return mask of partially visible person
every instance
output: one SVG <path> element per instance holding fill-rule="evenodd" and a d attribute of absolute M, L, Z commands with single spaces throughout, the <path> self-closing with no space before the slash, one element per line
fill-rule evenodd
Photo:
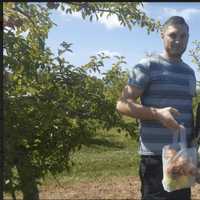
<path fill-rule="evenodd" d="M 195 130 L 196 135 L 195 133 L 196 138 L 197 137 L 200 137 L 200 103 L 198 103 L 196 114 Z"/>
<path fill-rule="evenodd" d="M 189 35 L 189 28 L 183 17 L 177 16 L 173 16 L 164 23 L 161 33 L 161 37 L 163 41 L 164 47 L 163 53 L 146 57 L 133 67 L 132 73 L 127 84 L 123 90 L 120 99 L 118 100 L 116 108 L 120 113 L 140 120 L 140 124 L 139 129 L 140 133 L 139 146 L 139 153 L 141 157 L 140 162 L 139 172 L 141 183 L 141 196 L 142 200 L 191 200 L 191 189 L 189 188 L 179 190 L 172 192 L 166 192 L 162 185 L 163 172 L 162 159 L 162 147 L 172 142 L 172 137 L 180 128 L 180 124 L 183 123 L 186 128 L 187 138 L 187 142 L 190 143 L 192 139 L 192 128 L 193 124 L 192 115 L 192 99 L 195 95 L 196 87 L 196 81 L 195 74 L 192 68 L 184 62 L 181 58 L 187 47 Z M 140 98 L 141 103 L 136 102 L 137 98 Z"/>

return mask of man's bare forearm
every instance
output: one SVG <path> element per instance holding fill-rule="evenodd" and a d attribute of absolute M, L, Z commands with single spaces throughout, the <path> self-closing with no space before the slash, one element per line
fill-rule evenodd
<path fill-rule="evenodd" d="M 116 107 L 118 111 L 122 114 L 135 118 L 137 118 L 143 120 L 158 120 L 157 112 L 156 108 L 148 107 L 142 106 L 144 105 L 139 104 L 132 100 L 127 100 L 128 99 L 121 101 L 121 100 L 117 102 L 117 106 Z"/>
<path fill-rule="evenodd" d="M 180 114 L 180 112 L 174 108 L 170 107 L 160 108 L 146 107 L 142 105 L 137 103 L 133 100 L 129 99 L 122 99 L 117 102 L 117 104 L 116 108 L 120 113 L 131 117 L 136 118 L 143 120 L 155 120 L 161 122 L 165 127 L 175 129 L 179 129 L 180 127 L 178 123 L 175 119 L 174 116 L 179 116 Z"/>

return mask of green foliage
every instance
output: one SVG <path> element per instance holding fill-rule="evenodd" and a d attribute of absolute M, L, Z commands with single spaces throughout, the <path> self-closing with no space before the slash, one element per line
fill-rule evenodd
<path fill-rule="evenodd" d="M 36 148 L 40 142 L 39 134 L 40 134 L 45 130 L 40 128 L 39 122 L 40 118 L 40 111 L 37 104 L 41 104 L 37 96 L 42 90 L 42 86 L 38 80 L 38 72 L 41 70 L 45 71 L 44 68 L 51 63 L 51 55 L 49 49 L 45 49 L 44 44 L 45 37 L 47 38 L 49 29 L 53 24 L 48 15 L 48 10 L 34 4 L 28 5 L 25 3 L 4 3 L 4 42 L 3 46 L 4 50 L 4 70 L 5 76 L 4 93 L 4 101 L 5 136 L 5 189 L 11 192 L 15 197 L 14 190 L 19 189 L 24 191 L 24 199 L 36 199 L 37 195 L 32 194 L 32 196 L 26 197 L 30 190 L 37 187 L 35 180 L 42 176 L 45 170 L 41 170 L 41 162 L 38 166 L 39 154 L 40 151 Z M 21 34 L 27 31 L 28 33 L 26 37 Z M 30 188 L 26 188 L 27 184 Z M 21 169 L 23 170 L 21 174 Z"/>
<path fill-rule="evenodd" d="M 103 94 L 109 103 L 110 103 L 109 106 L 105 107 L 105 103 L 101 109 L 104 109 L 104 111 L 107 111 L 106 116 L 103 116 L 103 117 L 107 123 L 105 123 L 102 128 L 102 121 L 101 124 L 101 128 L 109 129 L 113 127 L 114 127 L 118 128 L 118 132 L 121 132 L 123 130 L 127 131 L 129 135 L 133 137 L 137 137 L 136 122 L 133 120 L 130 121 L 124 120 L 120 114 L 116 112 L 116 103 L 121 94 L 121 92 L 123 88 L 126 84 L 128 79 L 128 72 L 122 70 L 122 64 L 126 64 L 125 57 L 121 56 L 115 56 L 116 61 L 113 63 L 111 69 L 109 70 L 105 73 L 101 73 L 101 69 L 104 65 L 105 60 L 111 58 L 103 53 L 101 53 L 96 56 L 92 56 L 90 57 L 90 61 L 86 64 L 82 66 L 82 68 L 90 72 L 95 71 L 93 72 L 98 72 L 103 75 L 103 79 L 98 79 L 103 85 Z M 99 119 L 102 116 L 98 115 Z M 96 79 L 96 76 L 92 78 Z"/>
<path fill-rule="evenodd" d="M 113 100 L 113 102 L 117 102 L 117 101 L 121 94 L 121 92 L 123 88 L 126 84 L 128 79 L 128 73 L 127 71 L 123 71 L 121 66 L 122 64 L 126 64 L 126 61 L 124 61 L 125 57 L 121 56 L 122 57 L 116 56 L 115 57 L 117 60 L 117 62 L 112 64 L 112 68 L 106 73 L 103 79 L 106 89 L 105 93 L 107 97 Z"/>
<path fill-rule="evenodd" d="M 194 42 L 193 40 L 194 48 L 195 49 L 190 50 L 190 54 L 192 57 L 192 61 L 197 65 L 199 70 L 200 70 L 200 41 L 196 40 Z"/>
<path fill-rule="evenodd" d="M 104 15 L 108 18 L 112 15 L 118 16 L 117 17 L 119 21 L 122 26 L 127 27 L 128 27 L 130 31 L 135 25 L 137 25 L 141 27 L 145 27 L 147 30 L 148 34 L 153 31 L 157 30 L 158 31 L 159 30 L 161 26 L 159 21 L 155 21 L 155 20 L 147 16 L 144 12 L 139 9 L 139 6 L 143 6 L 143 4 L 139 2 L 69 2 L 65 3 L 55 2 L 48 2 L 46 6 L 50 9 L 58 9 L 59 7 L 68 14 L 72 14 L 76 12 L 80 12 L 83 19 L 88 19 L 88 17 L 90 21 L 93 21 L 95 17 L 97 21 L 98 19 Z"/>
<path fill-rule="evenodd" d="M 24 196 L 24 200 L 39 199 L 37 185 L 47 172 L 55 175 L 65 170 L 69 170 L 72 164 L 71 157 L 76 150 L 80 149 L 82 144 L 85 144 L 90 137 L 96 133 L 99 128 L 108 130 L 114 127 L 118 128 L 119 132 L 123 129 L 129 132 L 132 136 L 136 135 L 136 127 L 134 122 L 127 122 L 123 120 L 121 115 L 117 113 L 115 108 L 117 99 L 127 79 L 127 72 L 122 71 L 121 66 L 125 62 L 123 57 L 116 57 L 117 61 L 112 65 L 112 69 L 104 74 L 104 79 L 98 79 L 88 74 L 88 71 L 100 72 L 100 67 L 104 67 L 104 60 L 109 58 L 104 55 L 92 56 L 90 61 L 86 64 L 80 67 L 74 66 L 62 57 L 63 53 L 68 52 L 72 52 L 71 47 L 72 43 L 63 42 L 58 50 L 58 55 L 54 56 L 49 48 L 45 46 L 45 40 L 48 36 L 49 29 L 55 24 L 49 19 L 49 9 L 57 9 L 59 5 L 63 9 L 65 9 L 64 4 L 68 5 L 66 12 L 71 13 L 81 11 L 83 18 L 99 14 L 108 13 L 108 16 L 113 13 L 117 15 L 121 23 L 125 26 L 132 27 L 131 25 L 144 23 L 151 31 L 155 29 L 156 25 L 141 12 L 135 8 L 140 3 L 107 3 L 109 2 L 101 3 L 79 2 L 63 3 L 55 2 L 47 3 L 48 8 L 39 4 L 29 3 L 3 3 L 4 9 L 4 42 L 3 46 L 4 54 L 4 75 L 5 80 L 4 89 L 4 99 L 5 139 L 5 190 L 12 193 L 13 198 L 15 198 L 15 190 L 22 190 Z M 27 35 L 23 35 L 26 31 Z"/>
<path fill-rule="evenodd" d="M 200 70 L 200 41 L 196 40 L 193 42 L 194 48 L 190 50 L 190 56 L 192 56 L 192 62 L 197 65 L 199 72 Z M 200 104 L 200 83 L 198 80 L 197 82 L 196 97 L 194 99 L 193 104 L 193 108 L 194 114 L 196 117 L 196 112 L 198 104 L 199 102 Z"/>

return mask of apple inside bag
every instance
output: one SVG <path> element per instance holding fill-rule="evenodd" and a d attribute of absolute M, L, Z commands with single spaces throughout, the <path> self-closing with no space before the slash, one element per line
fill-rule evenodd
<path fill-rule="evenodd" d="M 186 141 L 186 132 L 184 126 L 181 125 L 180 133 L 180 140 L 179 144 L 177 140 L 178 136 L 178 133 L 174 133 L 173 139 L 173 143 L 168 145 L 164 146 L 162 151 L 163 171 L 163 178 L 162 183 L 165 190 L 169 192 L 185 188 L 188 188 L 194 185 L 197 172 L 197 151 L 195 147 L 193 147 L 187 148 Z"/>

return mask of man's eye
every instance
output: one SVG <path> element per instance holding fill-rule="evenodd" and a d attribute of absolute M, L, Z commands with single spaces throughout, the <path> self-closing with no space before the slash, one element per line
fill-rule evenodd
<path fill-rule="evenodd" d="M 184 35 L 181 35 L 181 38 L 186 38 L 186 37 L 185 33 Z"/>
<path fill-rule="evenodd" d="M 174 39 L 175 37 L 176 39 L 176 34 L 170 34 L 169 36 Z"/>

